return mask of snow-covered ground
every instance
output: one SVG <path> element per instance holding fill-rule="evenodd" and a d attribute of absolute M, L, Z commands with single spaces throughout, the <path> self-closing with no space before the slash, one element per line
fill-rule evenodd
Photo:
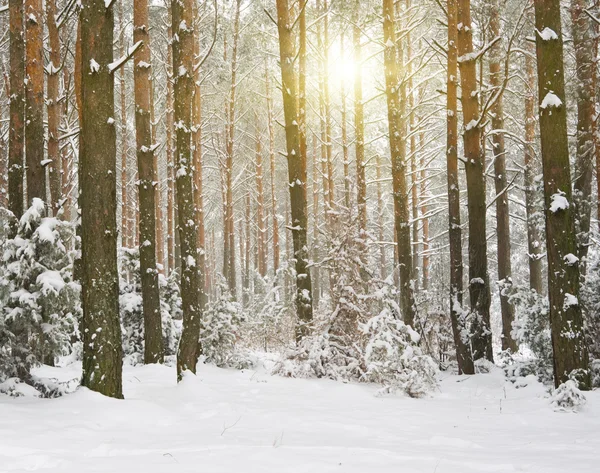
<path fill-rule="evenodd" d="M 35 471 L 66 473 L 201 472 L 205 473 L 380 472 L 474 473 L 497 472 L 582 473 L 599 471 L 600 435 L 600 391 L 587 393 L 588 403 L 579 414 L 554 412 L 543 387 L 533 380 L 519 388 L 504 380 L 501 371 L 466 378 L 443 374 L 438 393 L 427 399 L 412 399 L 401 396 L 377 397 L 375 386 L 345 384 L 324 380 L 304 380 L 273 377 L 263 372 L 226 370 L 201 365 L 199 377 L 188 377 L 177 387 L 173 368 L 161 366 L 124 368 L 124 401 L 109 399 L 82 388 L 60 399 L 46 400 L 29 397 L 13 398 L 0 395 L 0 472 Z M 41 368 L 38 374 L 65 379 L 78 377 L 78 365 L 63 368 Z"/>

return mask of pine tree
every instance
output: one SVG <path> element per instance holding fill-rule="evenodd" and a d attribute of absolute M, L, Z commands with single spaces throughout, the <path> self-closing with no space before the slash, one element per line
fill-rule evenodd
<path fill-rule="evenodd" d="M 294 24 L 290 17 L 289 5 L 287 0 L 277 0 L 277 20 L 279 36 L 281 73 L 284 110 L 290 199 L 291 206 L 293 245 L 294 259 L 296 274 L 296 301 L 298 321 L 297 338 L 300 339 L 309 333 L 313 316 L 311 275 L 308 269 L 307 233 L 308 227 L 307 190 L 307 170 L 306 155 L 302 155 L 300 151 L 300 139 L 298 107 L 298 77 L 294 68 L 294 38 L 292 29 Z"/>
<path fill-rule="evenodd" d="M 588 356 L 583 329 L 582 311 L 579 302 L 579 261 L 577 257 L 577 244 L 575 230 L 567 129 L 565 94 L 562 29 L 559 0 L 536 0 L 535 6 L 536 48 L 539 98 L 539 118 L 540 122 L 545 204 L 550 320 L 554 358 L 554 375 L 556 388 L 574 376 L 582 389 L 589 388 Z"/>
<path fill-rule="evenodd" d="M 20 218 L 23 213 L 23 202 L 24 198 L 23 189 L 24 182 L 23 169 L 25 117 L 25 54 L 24 31 L 24 12 L 22 0 L 9 0 L 10 32 L 9 38 L 10 46 L 10 112 L 9 135 L 8 190 L 9 208 L 16 218 Z"/>
<path fill-rule="evenodd" d="M 194 32 L 192 0 L 171 3 L 173 39 L 172 45 L 174 80 L 174 120 L 176 132 L 176 187 L 177 193 L 178 227 L 181 249 L 181 286 L 183 321 L 183 329 L 177 356 L 177 374 L 179 381 L 186 369 L 195 373 L 199 351 L 199 339 L 201 311 L 199 296 L 198 258 L 193 187 L 192 162 L 192 106 L 193 96 Z"/>
<path fill-rule="evenodd" d="M 408 195 L 406 180 L 406 149 L 405 96 L 405 88 L 400 72 L 398 58 L 395 13 L 393 0 L 383 0 L 384 52 L 384 59 L 388 113 L 390 148 L 392 164 L 392 175 L 394 198 L 394 219 L 395 231 L 398 241 L 398 258 L 400 278 L 400 293 L 402 314 L 407 325 L 413 325 L 416 311 L 412 282 L 412 254 L 409 222 Z"/>
<path fill-rule="evenodd" d="M 81 42 L 86 46 L 81 48 L 81 107 L 79 171 L 81 213 L 83 337 L 83 366 L 82 385 L 111 397 L 122 398 L 122 354 L 118 299 L 119 287 L 117 264 L 116 181 L 116 135 L 114 113 L 114 76 L 111 67 L 113 60 L 113 37 L 114 21 L 113 6 L 106 8 L 104 0 L 84 0 L 80 14 Z"/>
<path fill-rule="evenodd" d="M 490 292 L 487 262 L 486 215 L 485 159 L 481 143 L 481 126 L 479 114 L 479 96 L 477 91 L 476 58 L 473 49 L 473 31 L 471 19 L 471 0 L 458 0 L 458 25 L 457 46 L 462 96 L 461 100 L 463 113 L 464 130 L 464 146 L 469 222 L 469 287 L 471 308 L 470 321 L 471 326 L 473 358 L 493 360 L 490 318 Z"/>
<path fill-rule="evenodd" d="M 151 59 L 148 6 L 147 0 L 134 0 L 134 43 L 142 42 L 142 48 L 135 54 L 134 65 L 136 137 L 136 148 L 139 182 L 138 186 L 139 206 L 139 232 L 141 242 L 139 246 L 142 292 L 144 311 L 144 332 L 145 336 L 144 353 L 144 363 L 157 363 L 163 360 L 162 332 L 161 323 L 158 272 L 156 265 L 156 244 L 155 185 L 154 152 L 155 148 L 152 138 L 150 108 L 151 95 L 150 90 Z"/>

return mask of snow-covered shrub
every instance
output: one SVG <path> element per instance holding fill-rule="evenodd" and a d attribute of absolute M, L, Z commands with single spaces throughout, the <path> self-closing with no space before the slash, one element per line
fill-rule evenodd
<path fill-rule="evenodd" d="M 315 312 L 311 336 L 304 337 L 299 346 L 289 351 L 274 368 L 274 373 L 286 376 L 301 377 L 325 377 L 337 380 L 370 382 L 382 384 L 385 392 L 403 391 L 412 396 L 422 396 L 436 385 L 437 366 L 429 356 L 424 354 L 419 346 L 420 335 L 401 321 L 399 308 L 396 302 L 397 293 L 392 280 L 382 281 L 373 275 L 365 261 L 368 253 L 368 236 L 362 235 L 351 225 L 345 225 L 329 243 L 326 257 L 318 264 L 328 270 L 332 282 L 330 309 Z"/>
<path fill-rule="evenodd" d="M 515 318 L 513 325 L 512 335 L 523 351 L 530 355 L 524 358 L 515 358 L 510 368 L 515 376 L 526 376 L 533 373 L 544 383 L 552 383 L 553 377 L 552 350 L 548 299 L 527 287 L 513 286 L 509 301 L 515 308 Z"/>
<path fill-rule="evenodd" d="M 120 294 L 119 299 L 122 334 L 123 351 L 129 362 L 135 364 L 143 362 L 144 344 L 144 327 L 143 304 L 141 289 L 141 281 L 138 249 L 122 248 L 119 256 L 120 280 Z M 161 304 L 161 312 L 163 335 L 163 348 L 166 356 L 174 355 L 177 349 L 178 331 L 173 319 L 173 313 L 180 316 L 181 302 L 176 281 L 176 275 L 174 271 L 169 278 L 159 275 L 159 281 Z"/>
<path fill-rule="evenodd" d="M 246 316 L 241 330 L 244 335 L 242 342 L 245 347 L 265 352 L 276 351 L 283 349 L 290 344 L 294 331 L 294 317 L 292 303 L 283 296 L 283 287 L 275 285 L 262 293 L 255 294 L 252 300 L 252 304 L 246 309 Z"/>
<path fill-rule="evenodd" d="M 575 412 L 582 408 L 587 402 L 586 398 L 579 389 L 576 381 L 569 379 L 553 391 L 551 397 L 551 405 L 558 411 L 568 411 Z"/>
<path fill-rule="evenodd" d="M 232 362 L 236 367 L 240 361 L 236 355 L 235 350 L 240 331 L 240 326 L 245 318 L 241 304 L 235 302 L 229 292 L 225 282 L 222 278 L 218 284 L 216 298 L 207 304 L 203 314 L 200 340 L 203 355 L 206 361 L 221 367 L 232 366 Z"/>
<path fill-rule="evenodd" d="M 80 287 L 73 279 L 73 268 L 74 252 L 70 249 L 76 240 L 72 225 L 55 218 L 46 217 L 46 209 L 41 199 L 34 199 L 31 206 L 23 215 L 18 224 L 16 235 L 0 242 L 0 341 L 2 345 L 0 352 L 0 379 L 19 377 L 26 381 L 31 381 L 30 369 L 38 363 L 54 364 L 55 358 L 70 353 L 73 344 L 78 338 L 78 322 L 81 316 Z"/>
<path fill-rule="evenodd" d="M 367 338 L 367 342 L 364 352 L 364 361 L 366 368 L 364 380 L 384 385 L 384 392 L 391 392 L 402 391 L 413 397 L 421 397 L 432 391 L 436 385 L 437 366 L 431 357 L 423 354 L 421 349 L 418 345 L 420 338 L 419 334 L 399 319 L 399 308 L 392 299 L 387 298 L 385 307 L 379 314 L 369 319 L 363 327 L 363 331 Z"/>

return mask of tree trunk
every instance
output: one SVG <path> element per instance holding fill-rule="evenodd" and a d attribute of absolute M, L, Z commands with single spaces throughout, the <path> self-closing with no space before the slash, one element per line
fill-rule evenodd
<path fill-rule="evenodd" d="M 267 121 L 269 137 L 269 156 L 271 172 L 271 192 L 272 214 L 273 238 L 273 266 L 274 276 L 276 276 L 280 265 L 280 254 L 279 229 L 277 215 L 277 207 L 276 188 L 275 184 L 276 174 L 275 149 L 275 135 L 274 126 L 273 109 L 270 85 L 270 78 L 267 64 L 265 59 L 265 79 L 266 89 L 267 111 Z"/>
<path fill-rule="evenodd" d="M 184 370 L 189 370 L 195 373 L 199 350 L 199 339 L 201 311 L 199 297 L 198 257 L 193 188 L 192 137 L 192 120 L 194 49 L 193 0 L 182 0 L 171 4 L 173 38 L 174 104 L 174 121 L 177 125 L 176 130 L 176 183 L 178 218 L 178 229 L 180 242 L 181 280 L 180 286 L 182 298 L 183 327 L 177 355 L 177 376 L 180 381 Z"/>
<path fill-rule="evenodd" d="M 129 202 L 128 181 L 128 164 L 127 160 L 128 150 L 126 96 L 125 67 L 122 67 L 119 72 L 120 76 L 119 86 L 120 94 L 120 110 L 121 166 L 121 228 L 122 238 L 121 245 L 125 248 L 132 248 L 132 233 L 130 230 L 130 225 L 129 210 L 132 204 Z M 119 53 L 122 57 L 125 53 L 125 42 L 124 35 L 126 26 L 125 21 L 123 7 L 124 0 L 120 0 L 119 9 L 119 25 L 120 29 L 119 44 Z"/>
<path fill-rule="evenodd" d="M 61 121 L 61 115 L 62 107 L 59 101 L 60 97 L 59 93 L 60 69 L 61 63 L 60 38 L 56 18 L 57 11 L 56 6 L 56 0 L 47 0 L 47 26 L 49 41 L 49 63 L 47 69 L 47 96 L 48 146 L 49 173 L 50 195 L 50 201 L 53 214 L 56 215 L 61 205 L 61 160 L 59 144 L 59 128 Z"/>
<path fill-rule="evenodd" d="M 471 307 L 471 344 L 474 360 L 485 358 L 493 362 L 492 341 L 490 319 L 490 291 L 487 264 L 486 215 L 485 159 L 481 144 L 481 130 L 479 120 L 479 98 L 477 88 L 476 63 L 473 52 L 471 13 L 470 0 L 458 0 L 458 33 L 457 37 L 458 61 L 461 81 L 463 118 L 465 130 L 464 135 L 464 145 L 469 221 L 469 287 Z"/>
<path fill-rule="evenodd" d="M 593 137 L 595 126 L 596 104 L 596 84 L 597 66 L 595 58 L 597 53 L 595 25 L 586 12 L 588 2 L 583 0 L 571 0 L 572 33 L 575 56 L 577 83 L 577 148 L 573 181 L 575 216 L 575 222 L 578 240 L 578 256 L 581 262 L 580 271 L 585 273 L 587 255 L 590 242 L 590 230 L 592 183 L 594 167 L 594 141 Z"/>
<path fill-rule="evenodd" d="M 277 14 L 280 50 L 280 59 L 282 82 L 282 90 L 284 110 L 291 209 L 294 257 L 296 273 L 297 339 L 301 339 L 309 333 L 312 320 L 312 287 L 310 273 L 307 267 L 308 263 L 307 238 L 308 217 L 306 188 L 307 180 L 306 155 L 300 154 L 300 136 L 298 122 L 298 96 L 297 87 L 298 79 L 294 69 L 294 42 L 292 24 L 290 20 L 288 0 L 277 0 Z"/>
<path fill-rule="evenodd" d="M 116 132 L 114 124 L 114 77 L 108 68 L 113 60 L 113 31 L 114 27 L 113 8 L 106 8 L 104 0 L 84 0 L 80 15 L 82 50 L 81 54 L 81 86 L 82 102 L 80 132 L 80 185 L 82 261 L 83 351 L 83 371 L 81 385 L 111 397 L 122 398 L 122 352 L 119 310 L 119 282 L 117 265 L 116 182 Z"/>
<path fill-rule="evenodd" d="M 388 114 L 390 149 L 392 165 L 392 173 L 394 200 L 394 212 L 395 230 L 398 241 L 398 254 L 400 285 L 400 305 L 405 324 L 413 326 L 416 311 L 412 283 L 412 258 L 408 203 L 408 196 L 406 180 L 406 140 L 405 105 L 401 92 L 403 88 L 398 61 L 398 56 L 396 40 L 394 0 L 383 0 L 384 60 Z"/>
<path fill-rule="evenodd" d="M 155 207 L 156 229 L 156 250 L 157 268 L 160 274 L 165 274 L 164 243 L 163 209 L 162 200 L 162 193 L 160 187 L 158 160 L 158 153 L 154 152 L 153 169 L 154 173 Z M 153 74 L 151 74 L 150 81 L 150 110 L 151 132 L 151 144 L 156 145 L 157 124 L 155 118 L 155 105 L 154 84 L 155 80 Z"/>
<path fill-rule="evenodd" d="M 46 202 L 46 180 L 44 162 L 44 80 L 43 47 L 43 5 L 42 0 L 25 0 L 25 22 L 26 74 L 27 78 L 26 85 L 26 111 L 25 132 L 26 173 L 27 181 L 27 200 L 29 206 L 35 197 Z"/>
<path fill-rule="evenodd" d="M 312 182 L 313 204 L 313 236 L 312 240 L 313 256 L 313 261 L 318 262 L 320 257 L 319 240 L 319 199 L 318 172 L 319 160 L 318 156 L 317 137 L 316 133 L 313 133 L 312 158 Z M 313 287 L 313 307 L 318 308 L 320 301 L 320 269 L 318 265 L 314 265 L 311 271 Z"/>
<path fill-rule="evenodd" d="M 377 215 L 378 237 L 380 244 L 380 255 L 379 259 L 381 268 L 380 273 L 380 277 L 384 280 L 387 276 L 387 265 L 386 250 L 384 242 L 385 233 L 384 232 L 384 206 L 382 184 L 381 156 L 377 153 L 376 158 L 376 165 L 377 209 Z"/>
<path fill-rule="evenodd" d="M 136 150 L 139 181 L 138 187 L 139 209 L 139 231 L 141 244 L 139 245 L 141 284 L 144 319 L 144 363 L 162 363 L 164 355 L 160 303 L 158 273 L 156 265 L 156 249 L 155 180 L 156 172 L 155 168 L 154 147 L 152 140 L 151 105 L 151 61 L 148 0 L 135 0 L 133 13 L 134 43 L 142 41 L 143 45 L 134 58 L 135 115 L 136 133 Z"/>
<path fill-rule="evenodd" d="M 491 121 L 494 132 L 492 136 L 494 163 L 494 177 L 496 196 L 497 251 L 498 263 L 498 276 L 499 294 L 501 305 L 502 327 L 502 350 L 509 350 L 513 353 L 518 352 L 518 346 L 511 334 L 514 317 L 514 308 L 508 301 L 512 281 L 509 198 L 508 180 L 506 166 L 506 153 L 504 133 L 504 122 L 503 97 L 501 94 L 490 109 Z M 499 43 L 492 50 L 489 64 L 492 93 L 496 93 L 502 86 L 503 81 L 502 52 Z M 501 29 L 500 0 L 494 0 L 491 6 L 490 27 L 490 42 L 502 35 Z"/>
<path fill-rule="evenodd" d="M 23 23 L 24 19 L 23 0 L 9 0 L 9 24 L 10 31 L 9 35 L 10 59 L 10 112 L 9 133 L 8 190 L 9 209 L 19 220 L 23 213 L 24 190 L 23 185 L 23 173 L 25 114 L 25 55 L 24 28 Z"/>
<path fill-rule="evenodd" d="M 258 271 L 262 278 L 266 277 L 267 271 L 266 242 L 267 233 L 264 209 L 264 190 L 263 171 L 262 146 L 259 132 L 257 128 L 256 133 L 256 173 L 257 195 L 257 213 L 258 237 L 257 242 L 258 264 Z M 258 123 L 258 116 L 256 116 L 256 123 Z"/>
<path fill-rule="evenodd" d="M 579 265 L 574 258 L 577 251 L 569 158 L 563 56 L 563 43 L 560 10 L 560 0 L 535 0 L 536 52 L 537 58 L 541 143 L 544 183 L 550 317 L 554 358 L 554 374 L 556 386 L 568 380 L 570 376 L 575 376 L 581 389 L 589 389 L 588 355 L 585 341 L 581 308 L 578 302 L 579 290 Z"/>
<path fill-rule="evenodd" d="M 167 73 L 168 77 L 167 82 L 166 119 L 166 147 L 167 169 L 167 248 L 168 270 L 170 275 L 175 269 L 175 180 L 174 135 L 174 106 L 173 99 L 174 95 L 173 88 L 174 77 L 172 64 L 173 60 L 172 47 L 167 47 Z M 168 43 L 172 44 L 173 37 L 171 25 L 167 28 Z"/>
<path fill-rule="evenodd" d="M 425 136 L 423 131 L 421 131 L 419 137 L 419 146 L 421 150 L 420 168 L 420 210 L 423 222 L 422 231 L 422 243 L 423 247 L 422 264 L 422 284 L 423 290 L 427 291 L 430 283 L 430 276 L 429 272 L 430 262 L 429 249 L 430 251 L 429 230 L 430 224 L 428 215 L 427 194 L 427 173 L 425 156 L 423 152 L 425 145 Z"/>
<path fill-rule="evenodd" d="M 197 235 L 197 240 L 199 272 L 200 300 L 201 307 L 204 307 L 207 298 L 206 291 L 207 290 L 205 273 L 206 269 L 205 244 L 204 208 L 203 189 L 203 169 L 202 146 L 202 103 L 201 88 L 200 84 L 201 80 L 201 71 L 198 67 L 194 72 L 194 91 L 192 115 L 193 125 L 192 141 L 193 145 L 194 198 L 196 214 L 196 222 L 198 230 Z M 195 65 L 200 58 L 200 39 L 195 37 L 194 46 Z M 195 7 L 194 16 L 197 17 L 197 3 L 195 2 Z"/>
<path fill-rule="evenodd" d="M 226 194 L 225 219 L 224 223 L 225 229 L 225 238 L 227 242 L 224 246 L 224 275 L 228 283 L 230 292 L 235 298 L 236 288 L 235 238 L 234 225 L 234 220 L 232 179 L 234 152 L 235 126 L 235 110 L 238 51 L 240 16 L 241 0 L 236 0 L 235 12 L 233 30 L 233 40 L 231 56 L 231 81 L 228 101 L 226 105 L 226 141 L 225 178 Z"/>
<path fill-rule="evenodd" d="M 345 82 L 347 78 L 341 77 L 341 84 L 340 92 L 341 98 L 341 129 L 342 151 L 344 175 L 344 203 L 348 213 L 351 209 L 351 188 L 350 169 L 349 150 L 347 124 L 347 102 Z M 342 30 L 340 42 L 340 52 L 342 59 L 346 44 L 343 31 Z"/>
<path fill-rule="evenodd" d="M 360 0 L 355 0 L 354 11 L 353 41 L 354 45 L 354 61 L 355 67 L 354 90 L 354 113 L 356 168 L 357 176 L 357 200 L 359 227 L 362 233 L 366 232 L 367 220 L 367 203 L 366 198 L 367 194 L 365 165 L 364 122 L 363 88 L 362 79 L 362 64 L 361 29 L 359 25 L 359 18 Z"/>
<path fill-rule="evenodd" d="M 528 45 L 527 54 L 525 58 L 526 80 L 525 115 L 525 128 L 524 179 L 527 223 L 529 276 L 530 287 L 540 295 L 544 294 L 542 274 L 542 262 L 545 255 L 542 253 L 541 236 L 538 228 L 539 222 L 537 218 L 538 211 L 537 206 L 535 177 L 539 172 L 539 166 L 536 162 L 535 144 L 536 134 L 535 126 L 537 121 L 535 113 L 536 80 L 535 71 L 536 66 L 534 45 Z"/>
<path fill-rule="evenodd" d="M 458 96 L 457 92 L 458 80 L 458 52 L 457 48 L 458 34 L 458 0 L 447 0 L 448 24 L 448 57 L 447 80 L 447 144 L 446 148 L 449 216 L 450 285 L 450 312 L 459 374 L 474 374 L 473 356 L 469 346 L 467 319 L 467 315 L 463 307 L 463 274 L 462 251 L 462 235 L 460 209 L 460 194 L 458 168 Z"/>

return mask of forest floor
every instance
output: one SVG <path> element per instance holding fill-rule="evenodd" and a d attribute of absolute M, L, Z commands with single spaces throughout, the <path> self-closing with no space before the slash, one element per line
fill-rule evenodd
<path fill-rule="evenodd" d="M 274 377 L 263 371 L 234 371 L 199 365 L 199 377 L 189 376 L 176 386 L 174 369 L 164 366 L 124 367 L 124 401 L 109 399 L 82 388 L 61 398 L 49 400 L 27 396 L 16 398 L 0 395 L 0 472 L 37 471 L 64 473 L 177 473 L 181 472 L 226 473 L 248 472 L 307 473 L 345 472 L 444 473 L 526 472 L 531 473 L 598 472 L 600 445 L 600 391 L 586 393 L 588 402 L 579 413 L 554 412 L 545 387 L 527 377 L 514 384 L 505 380 L 501 370 L 466 378 L 442 373 L 439 390 L 427 399 L 412 399 L 401 395 L 378 397 L 376 386 Z M 74 364 L 64 368 L 41 367 L 36 374 L 66 380 L 79 376 L 80 365 Z"/>

